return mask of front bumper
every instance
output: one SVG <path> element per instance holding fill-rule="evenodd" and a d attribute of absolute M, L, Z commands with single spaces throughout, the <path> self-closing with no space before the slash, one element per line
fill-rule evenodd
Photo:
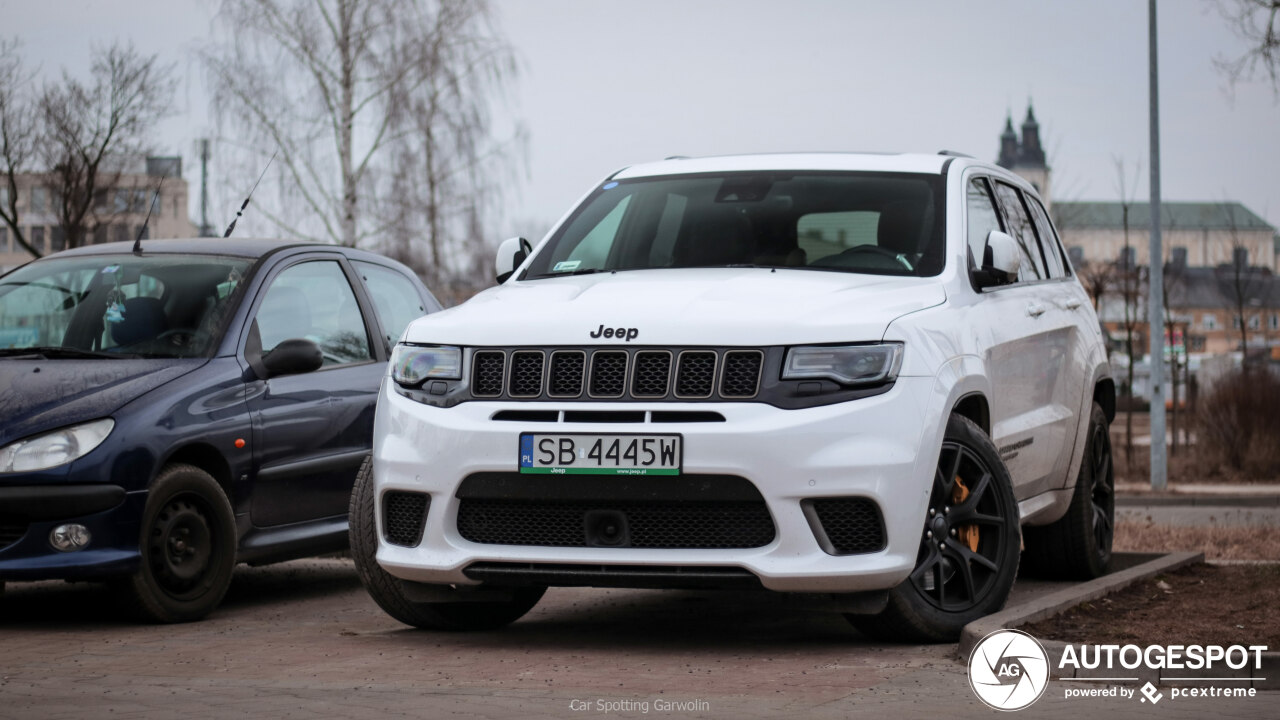
<path fill-rule="evenodd" d="M 471 565 L 495 563 L 536 565 L 689 568 L 740 568 L 754 574 L 766 589 L 801 592 L 852 592 L 885 589 L 899 584 L 915 565 L 945 419 L 932 404 L 933 378 L 900 377 L 889 392 L 860 400 L 807 409 L 783 410 L 758 403 L 664 403 L 660 410 L 718 411 L 726 421 L 705 423 L 533 423 L 492 419 L 501 410 L 601 410 L 600 404 L 471 402 L 443 410 L 403 397 L 384 381 L 378 405 L 373 451 L 373 463 L 380 542 L 376 560 L 387 572 L 402 579 L 427 583 L 476 584 L 464 571 Z M 747 479 L 762 495 L 776 530 L 773 540 L 762 547 L 735 549 L 645 549 L 630 547 L 559 547 L 483 544 L 466 540 L 458 530 L 459 487 L 465 478 L 481 473 L 511 473 L 517 470 L 520 432 L 559 433 L 679 433 L 684 439 L 682 476 L 640 478 L 655 483 L 677 483 L 697 475 L 728 475 Z M 807 499 L 865 497 L 877 503 L 883 516 L 886 541 L 883 551 L 836 556 L 824 550 L 801 503 Z M 414 548 L 386 544 L 382 526 L 382 496 L 389 491 L 419 492 L 430 496 L 422 539 Z M 610 404 L 609 410 L 655 410 L 639 402 Z"/>
<path fill-rule="evenodd" d="M 103 484 L 59 485 L 21 485 L 0 487 L 0 581 L 53 579 L 88 580 L 129 573 L 136 569 L 140 560 L 138 545 L 138 521 L 146 496 L 146 492 L 128 493 L 119 486 Z M 50 532 L 59 525 L 71 522 L 84 525 L 91 533 L 91 542 L 85 549 L 73 552 L 58 552 L 49 542 Z"/>

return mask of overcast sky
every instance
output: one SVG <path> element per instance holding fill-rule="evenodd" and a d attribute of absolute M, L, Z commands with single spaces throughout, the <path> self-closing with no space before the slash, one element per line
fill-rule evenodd
<path fill-rule="evenodd" d="M 1008 1 L 700 0 L 496 0 L 500 24 L 523 64 L 512 99 L 498 106 L 502 117 L 518 118 L 528 131 L 527 163 L 516 174 L 505 217 L 493 223 L 505 233 L 541 231 L 592 185 L 621 166 L 670 156 L 801 150 L 937 151 L 946 147 L 993 161 L 1007 111 L 1019 125 L 1032 100 L 1052 168 L 1055 200 L 1118 199 L 1114 157 L 1122 157 L 1132 172 L 1141 163 L 1137 196 L 1148 197 L 1147 3 L 1139 0 Z M 1274 225 L 1280 225 L 1280 106 L 1268 85 L 1256 81 L 1229 92 L 1211 60 L 1245 50 L 1209 1 L 1167 0 L 1160 4 L 1162 184 L 1165 200 L 1240 201 Z M 161 128 L 159 151 L 183 155 L 197 214 L 194 139 L 214 132 L 204 96 L 203 72 L 189 51 L 207 35 L 216 3 L 211 0 L 0 0 L 1 33 L 22 37 L 28 58 L 50 75 L 63 66 L 81 74 L 87 67 L 90 46 L 122 37 L 178 66 L 178 113 Z M 213 223 L 224 224 L 251 178 L 217 178 L 235 190 L 215 186 Z"/>

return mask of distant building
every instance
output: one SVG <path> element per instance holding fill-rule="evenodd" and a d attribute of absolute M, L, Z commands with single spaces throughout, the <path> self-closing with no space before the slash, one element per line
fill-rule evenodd
<path fill-rule="evenodd" d="M 1273 347 L 1280 351 L 1280 277 L 1265 268 L 1226 264 L 1215 267 L 1195 267 L 1168 263 L 1164 269 L 1168 289 L 1166 313 L 1173 326 L 1173 334 L 1165 339 L 1174 352 L 1189 355 L 1221 355 L 1241 352 L 1242 323 L 1249 353 L 1270 355 Z M 1125 312 L 1124 298 L 1114 285 L 1098 302 L 1099 318 L 1114 341 L 1112 349 L 1121 352 Z M 1136 341 L 1135 356 L 1148 352 L 1145 280 L 1141 286 L 1142 292 L 1129 316 L 1135 320 Z"/>
<path fill-rule="evenodd" d="M 1034 110 L 1029 104 L 1019 137 L 1008 114 L 1001 134 L 997 164 L 1011 170 L 1030 182 L 1038 189 L 1052 215 L 1074 265 L 1079 266 L 1085 262 L 1124 263 L 1139 266 L 1148 264 L 1150 217 L 1149 202 L 1131 202 L 1128 211 L 1128 242 L 1126 246 L 1124 203 L 1112 201 L 1072 202 L 1052 199 L 1050 175 Z M 1263 219 L 1238 202 L 1192 202 L 1162 201 L 1162 248 L 1165 262 L 1178 262 L 1191 267 L 1215 267 L 1222 264 L 1242 263 L 1279 271 L 1280 234 Z"/>
<path fill-rule="evenodd" d="M 1194 267 L 1215 267 L 1219 265 L 1239 263 L 1277 270 L 1276 229 L 1239 202 L 1161 202 L 1162 220 L 1161 226 L 1163 261 Z M 1126 251 L 1124 205 L 1118 202 L 1060 202 L 1053 207 L 1054 220 L 1075 266 L 1086 262 L 1126 262 L 1132 266 L 1149 264 L 1150 207 L 1148 202 L 1131 202 L 1128 211 L 1128 243 Z"/>
<path fill-rule="evenodd" d="M 137 237 L 150 207 L 152 214 L 144 237 L 196 237 L 197 229 L 188 217 L 188 183 L 183 179 L 181 157 L 153 157 L 138 161 L 108 187 L 97 189 L 95 206 L 88 219 L 89 229 L 86 243 L 130 241 Z M 46 255 L 65 249 L 66 243 L 58 218 L 54 186 L 45 173 L 26 173 L 16 176 L 18 221 L 28 242 Z M 8 227 L 0 222 L 0 272 L 28 262 L 34 257 L 17 243 Z M 0 186 L 0 203 L 8 204 L 8 189 Z M 160 193 L 155 195 L 160 177 L 164 178 Z"/>

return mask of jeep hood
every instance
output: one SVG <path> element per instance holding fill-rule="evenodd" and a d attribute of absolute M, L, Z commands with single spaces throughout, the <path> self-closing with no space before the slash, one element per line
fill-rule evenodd
<path fill-rule="evenodd" d="M 878 341 L 895 318 L 945 302 L 945 292 L 937 278 L 912 278 L 820 271 L 756 268 L 703 268 L 629 271 L 513 282 L 485 291 L 460 306 L 419 319 L 409 326 L 404 337 L 408 342 L 487 346 L 625 344 L 616 337 L 591 337 L 601 329 L 635 329 L 632 345 L 719 345 L 760 346 Z"/>
<path fill-rule="evenodd" d="M 130 401 L 203 365 L 207 359 L 50 359 L 0 358 L 0 447 L 19 439 L 69 425 L 109 416 Z"/>

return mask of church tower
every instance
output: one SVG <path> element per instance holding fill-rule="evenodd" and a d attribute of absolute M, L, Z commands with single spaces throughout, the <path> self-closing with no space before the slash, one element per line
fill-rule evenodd
<path fill-rule="evenodd" d="M 1047 165 L 1039 133 L 1039 125 L 1029 102 L 1026 115 L 1021 127 L 1021 139 L 1014 131 L 1011 115 L 1006 115 L 1006 125 L 1000 137 L 1000 151 L 996 164 L 1011 170 L 1031 183 L 1038 191 L 1047 208 L 1051 205 L 1050 186 L 1050 169 Z"/>

